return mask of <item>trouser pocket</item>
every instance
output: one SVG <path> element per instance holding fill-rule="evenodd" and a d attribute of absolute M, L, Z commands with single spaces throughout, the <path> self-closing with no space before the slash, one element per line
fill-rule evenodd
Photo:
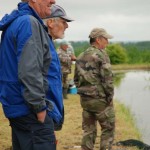
<path fill-rule="evenodd" d="M 36 131 L 33 125 L 32 129 L 34 130 L 31 131 L 32 133 L 33 146 L 33 150 L 56 150 L 56 140 L 54 132 L 54 127 L 52 118 L 51 118 L 47 115 L 46 115 L 44 123 L 39 123 L 39 128 L 37 124 L 37 126 Z"/>

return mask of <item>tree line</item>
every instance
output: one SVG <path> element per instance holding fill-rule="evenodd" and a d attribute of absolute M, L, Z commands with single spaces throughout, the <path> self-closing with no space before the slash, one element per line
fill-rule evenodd
<path fill-rule="evenodd" d="M 139 42 L 116 42 L 110 43 L 107 47 L 107 52 L 110 57 L 111 63 L 114 64 L 124 64 L 126 63 L 131 64 L 135 64 L 150 63 L 150 41 L 143 41 Z M 70 41 L 70 42 L 74 49 L 76 57 L 77 56 L 83 52 L 90 46 L 88 41 Z M 56 42 L 56 47 L 60 46 L 58 45 L 60 44 Z"/>

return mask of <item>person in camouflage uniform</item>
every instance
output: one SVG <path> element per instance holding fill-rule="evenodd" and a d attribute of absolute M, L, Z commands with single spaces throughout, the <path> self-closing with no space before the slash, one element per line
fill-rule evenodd
<path fill-rule="evenodd" d="M 115 114 L 114 110 L 113 101 L 114 90 L 113 81 L 112 77 L 113 77 L 111 69 L 110 60 L 105 50 L 105 49 L 108 44 L 108 40 L 113 37 L 107 33 L 103 28 L 94 28 L 89 35 L 90 41 L 91 46 L 84 52 L 80 54 L 77 58 L 75 68 L 74 81 L 78 89 L 78 94 L 80 95 L 80 99 L 81 105 L 83 109 L 82 116 L 83 121 L 82 123 L 82 127 L 84 131 L 81 146 L 83 150 L 93 150 L 97 134 L 97 121 L 101 127 L 101 131 L 100 150 L 112 150 L 112 144 L 114 139 L 115 123 Z"/>
<path fill-rule="evenodd" d="M 73 61 L 77 58 L 73 55 L 74 54 L 68 53 L 67 49 L 69 48 L 68 43 L 65 41 L 64 41 L 60 44 L 60 48 L 58 52 L 59 58 L 61 63 L 62 77 L 63 91 L 63 95 L 64 99 L 67 99 L 68 98 L 67 95 L 69 85 L 68 80 L 68 76 L 71 72 L 71 68 L 72 62 Z"/>
<path fill-rule="evenodd" d="M 70 54 L 75 55 L 73 45 L 72 47 L 71 43 L 68 43 L 68 47 L 67 52 Z"/>

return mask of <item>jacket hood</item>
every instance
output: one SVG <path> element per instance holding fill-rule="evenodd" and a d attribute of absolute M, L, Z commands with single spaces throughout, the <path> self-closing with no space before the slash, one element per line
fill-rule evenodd
<path fill-rule="evenodd" d="M 12 23 L 17 17 L 25 15 L 32 15 L 37 18 L 40 22 L 42 25 L 43 23 L 42 21 L 37 14 L 28 4 L 29 3 L 24 3 L 22 2 L 18 4 L 18 9 L 14 10 L 9 14 L 6 14 L 0 21 L 0 31 L 2 31 L 6 29 L 10 23 Z"/>

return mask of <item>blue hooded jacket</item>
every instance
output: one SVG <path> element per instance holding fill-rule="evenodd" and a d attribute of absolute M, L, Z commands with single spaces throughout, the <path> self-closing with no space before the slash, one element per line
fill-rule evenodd
<path fill-rule="evenodd" d="M 49 114 L 57 123 L 62 122 L 63 118 L 63 108 L 64 110 L 63 102 L 62 93 L 61 70 L 60 63 L 53 43 L 51 39 L 48 35 L 45 29 L 44 25 L 42 21 L 34 10 L 26 3 L 18 3 L 18 9 L 13 11 L 10 15 L 5 15 L 0 22 L 0 30 L 2 31 L 0 47 L 0 100 L 2 104 L 5 115 L 8 118 L 14 118 L 23 116 L 32 113 L 37 113 L 43 110 L 47 109 Z"/>

